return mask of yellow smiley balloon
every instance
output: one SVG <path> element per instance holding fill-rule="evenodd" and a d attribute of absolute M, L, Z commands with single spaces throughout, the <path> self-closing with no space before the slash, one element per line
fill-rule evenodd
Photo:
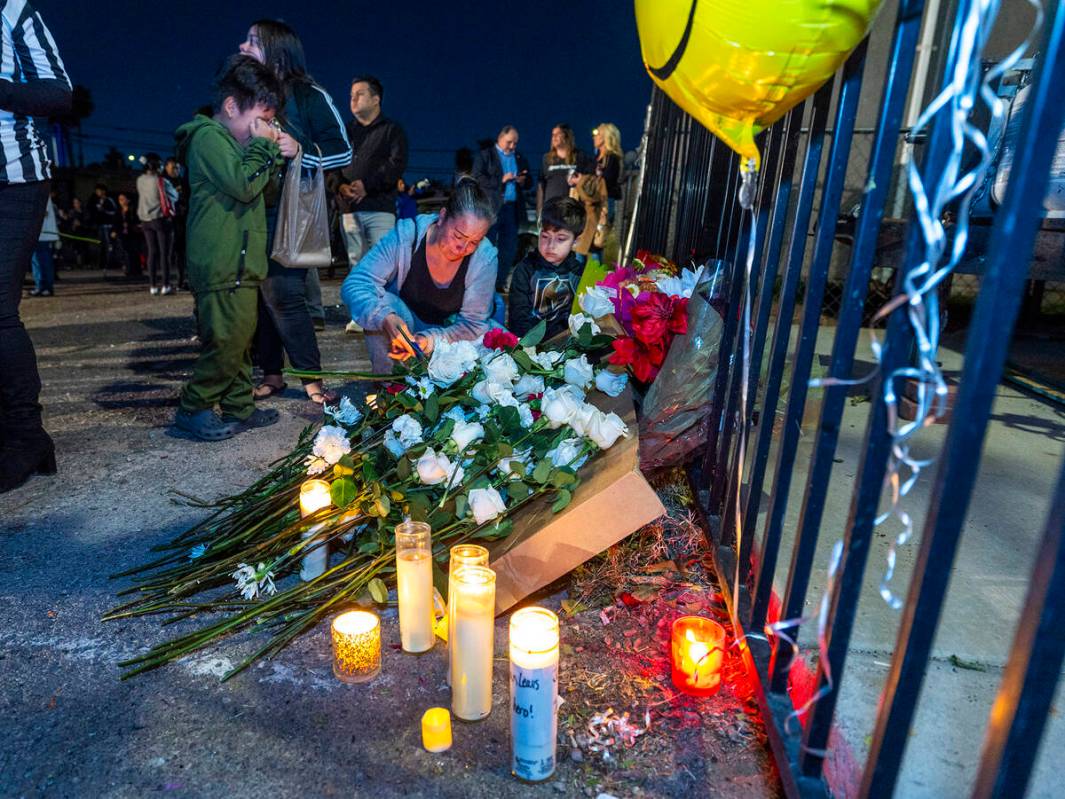
<path fill-rule="evenodd" d="M 880 5 L 880 0 L 635 0 L 635 11 L 644 63 L 652 78 L 670 98 L 758 168 L 760 157 L 753 137 L 828 81 L 866 34 Z"/>

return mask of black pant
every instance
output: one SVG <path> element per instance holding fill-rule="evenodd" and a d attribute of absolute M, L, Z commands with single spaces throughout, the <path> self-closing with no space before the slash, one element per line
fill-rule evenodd
<path fill-rule="evenodd" d="M 257 362 L 265 374 L 281 374 L 284 366 L 284 356 L 286 351 L 292 368 L 299 370 L 321 371 L 321 356 L 306 299 L 306 269 L 287 268 L 271 260 L 268 267 L 268 276 L 261 284 L 255 347 Z M 314 382 L 305 378 L 304 383 Z"/>
<path fill-rule="evenodd" d="M 161 218 L 153 220 L 142 222 L 142 228 L 146 243 L 149 278 L 151 287 L 171 285 L 171 261 L 173 245 L 173 225 L 171 220 Z"/>
<path fill-rule="evenodd" d="M 6 447 L 14 441 L 31 441 L 43 434 L 39 397 L 41 385 L 34 348 L 19 316 L 23 280 L 31 262 L 31 256 L 41 230 L 50 188 L 48 181 L 0 186 L 0 434 Z"/>
<path fill-rule="evenodd" d="M 503 203 L 497 214 L 497 220 L 488 233 L 489 240 L 497 247 L 498 255 L 498 266 L 496 280 L 496 290 L 502 292 L 506 286 L 506 282 L 516 258 L 518 243 L 518 234 L 520 222 L 517 203 L 512 201 Z"/>

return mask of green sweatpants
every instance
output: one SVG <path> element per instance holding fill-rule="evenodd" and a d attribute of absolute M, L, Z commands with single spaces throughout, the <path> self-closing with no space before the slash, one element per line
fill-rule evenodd
<path fill-rule="evenodd" d="M 250 416 L 254 410 L 251 352 L 257 321 L 258 290 L 256 286 L 243 286 L 235 290 L 226 289 L 195 294 L 201 350 L 193 369 L 192 377 L 182 389 L 180 403 L 182 410 L 193 412 L 219 407 L 223 415 L 243 420 Z"/>

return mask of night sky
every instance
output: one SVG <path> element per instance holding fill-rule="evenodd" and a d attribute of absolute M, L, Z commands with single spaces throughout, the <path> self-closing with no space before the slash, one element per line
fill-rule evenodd
<path fill-rule="evenodd" d="M 168 134 L 208 101 L 211 78 L 223 58 L 238 49 L 252 20 L 265 17 L 284 19 L 303 40 L 311 73 L 330 93 L 347 122 L 349 78 L 358 73 L 376 74 L 385 85 L 384 112 L 405 126 L 411 148 L 407 178 L 449 177 L 455 149 L 495 135 L 504 123 L 516 124 L 521 134 L 519 146 L 536 169 L 554 123 L 565 120 L 575 128 L 579 148 L 592 150 L 590 129 L 600 122 L 614 122 L 620 129 L 625 150 L 637 145 L 652 85 L 641 64 L 632 3 L 621 0 L 579 0 L 569 3 L 468 1 L 456 3 L 400 2 L 256 2 L 225 0 L 168 3 L 50 0 L 35 1 L 54 36 L 73 81 L 91 88 L 96 110 L 85 123 L 85 163 L 98 160 L 112 143 L 124 153 L 169 152 L 172 140 Z"/>

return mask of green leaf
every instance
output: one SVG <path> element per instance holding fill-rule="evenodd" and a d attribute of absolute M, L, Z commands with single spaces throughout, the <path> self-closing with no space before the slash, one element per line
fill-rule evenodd
<path fill-rule="evenodd" d="M 570 502 L 572 498 L 572 494 L 567 489 L 561 489 L 558 494 L 558 497 L 552 505 L 552 511 L 555 513 L 562 511 Z"/>
<path fill-rule="evenodd" d="M 518 500 L 526 498 L 530 494 L 532 493 L 532 489 L 525 483 L 521 481 L 514 481 L 507 484 L 507 491 L 513 498 Z"/>
<path fill-rule="evenodd" d="M 559 488 L 563 488 L 576 483 L 576 479 L 575 475 L 562 469 L 556 469 L 551 472 L 549 480 L 550 484 Z"/>
<path fill-rule="evenodd" d="M 430 510 L 430 500 L 425 494 L 413 493 L 408 496 L 409 513 L 413 521 L 427 521 Z"/>
<path fill-rule="evenodd" d="M 401 481 L 406 482 L 411 475 L 412 469 L 410 460 L 405 455 L 399 457 L 396 469 L 397 476 Z"/>
<path fill-rule="evenodd" d="M 519 347 L 535 347 L 542 341 L 546 333 L 546 320 L 542 320 L 524 335 L 519 342 Z"/>
<path fill-rule="evenodd" d="M 547 460 L 543 460 L 538 463 L 534 469 L 532 474 L 532 478 L 536 483 L 544 484 L 548 480 L 552 470 L 552 466 L 551 462 Z"/>
<path fill-rule="evenodd" d="M 332 504 L 338 508 L 344 508 L 351 504 L 355 499 L 358 493 L 355 483 L 351 479 L 345 478 L 340 478 L 333 481 L 330 490 Z"/>
<path fill-rule="evenodd" d="M 468 498 L 466 494 L 460 494 L 455 497 L 455 513 L 457 518 L 461 520 L 465 515 L 468 503 Z"/>
<path fill-rule="evenodd" d="M 592 328 L 590 323 L 584 323 L 578 331 L 578 335 L 577 337 L 579 345 L 583 348 L 587 348 L 590 346 L 593 334 L 592 333 Z"/>
<path fill-rule="evenodd" d="M 565 599 L 561 601 L 561 609 L 566 615 L 571 617 L 576 614 L 588 609 L 588 607 L 582 602 L 578 600 Z"/>
<path fill-rule="evenodd" d="M 384 581 L 376 577 L 370 580 L 368 584 L 369 591 L 375 602 L 379 604 L 386 604 L 388 600 L 388 591 Z"/>
<path fill-rule="evenodd" d="M 390 511 L 391 505 L 388 495 L 383 494 L 375 500 L 374 507 L 375 515 L 382 517 L 386 517 Z"/>
<path fill-rule="evenodd" d="M 430 424 L 435 423 L 439 415 L 439 398 L 435 391 L 424 401 L 424 415 L 426 419 Z"/>
<path fill-rule="evenodd" d="M 345 454 L 340 457 L 337 463 L 337 465 L 346 467 L 350 469 L 354 469 L 354 462 L 352 456 L 349 454 Z"/>
<path fill-rule="evenodd" d="M 524 372 L 530 372 L 538 368 L 530 356 L 521 349 L 516 349 L 511 354 L 513 359 Z"/>
<path fill-rule="evenodd" d="M 496 446 L 496 453 L 495 451 L 496 460 L 513 455 L 513 448 L 510 443 L 501 440 Z"/>

